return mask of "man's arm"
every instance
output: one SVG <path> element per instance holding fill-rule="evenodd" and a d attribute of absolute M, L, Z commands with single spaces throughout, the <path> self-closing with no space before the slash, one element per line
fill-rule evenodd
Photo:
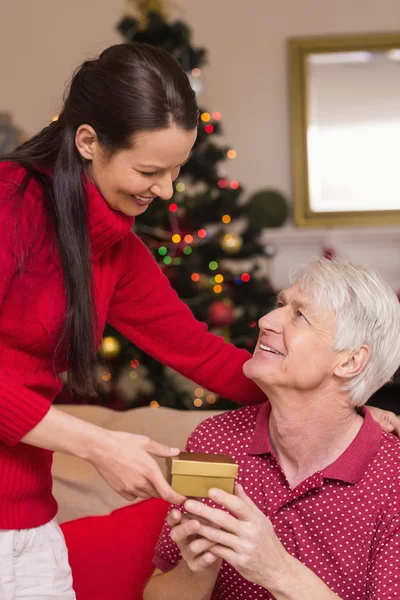
<path fill-rule="evenodd" d="M 210 600 L 216 578 L 211 579 L 204 576 L 203 572 L 195 573 L 191 570 L 183 559 L 173 570 L 165 573 L 157 569 L 144 590 L 143 600 L 182 600 L 188 598 L 191 600 Z"/>
<path fill-rule="evenodd" d="M 272 583 L 267 580 L 265 585 L 261 585 L 266 589 L 274 596 L 276 600 L 302 600 L 314 598 L 320 600 L 341 600 L 317 575 L 295 558 L 288 554 L 285 563 L 285 568 L 280 577 Z"/>
<path fill-rule="evenodd" d="M 370 555 L 369 573 L 366 598 L 369 600 L 386 600 L 399 597 L 400 583 L 400 496 L 399 491 L 400 485 L 396 480 L 396 484 L 392 486 L 391 493 L 388 501 L 385 507 L 385 511 L 376 531 L 372 545 Z"/>
<path fill-rule="evenodd" d="M 172 526 L 171 537 L 178 546 L 182 556 L 180 563 L 172 570 L 165 573 L 157 569 L 148 583 L 144 592 L 143 600 L 182 600 L 188 598 L 192 600 L 210 600 L 222 561 L 208 551 L 214 545 L 207 540 L 196 537 L 201 524 L 196 520 L 187 519 L 179 510 L 172 510 L 167 519 L 169 525 Z"/>

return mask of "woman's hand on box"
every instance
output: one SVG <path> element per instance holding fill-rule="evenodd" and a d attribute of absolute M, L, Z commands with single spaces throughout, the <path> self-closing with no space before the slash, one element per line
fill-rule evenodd
<path fill-rule="evenodd" d="M 180 450 L 159 443 L 145 436 L 117 431 L 105 431 L 100 442 L 94 446 L 87 458 L 95 467 L 108 484 L 124 498 L 131 501 L 141 498 L 160 497 L 173 504 L 181 504 L 186 498 L 172 489 L 165 479 L 159 466 L 153 457 L 169 457 L 179 454 Z"/>

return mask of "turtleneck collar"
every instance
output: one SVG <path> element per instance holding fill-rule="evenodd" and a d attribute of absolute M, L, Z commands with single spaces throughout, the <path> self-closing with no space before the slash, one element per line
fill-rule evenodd
<path fill-rule="evenodd" d="M 95 185 L 90 180 L 87 176 L 84 176 L 84 185 L 87 201 L 87 220 L 93 259 L 97 258 L 108 248 L 125 237 L 128 233 L 133 225 L 134 221 L 134 217 L 129 217 L 118 211 L 111 209 Z"/>

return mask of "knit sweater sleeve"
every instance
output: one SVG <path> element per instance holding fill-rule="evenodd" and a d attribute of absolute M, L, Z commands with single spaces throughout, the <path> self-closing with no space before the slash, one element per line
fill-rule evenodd
<path fill-rule="evenodd" d="M 107 320 L 111 325 L 148 354 L 214 393 L 241 403 L 248 404 L 264 401 L 266 397 L 255 384 L 243 375 L 242 366 L 250 357 L 249 353 L 225 342 L 222 338 L 208 331 L 206 324 L 197 320 L 185 303 L 180 300 L 148 249 L 135 234 L 131 233 L 127 236 L 124 259 L 125 266 L 111 302 Z"/>
<path fill-rule="evenodd" d="M 11 373 L 3 367 L 0 371 L 0 441 L 11 446 L 17 444 L 47 413 L 51 404 L 50 400 L 31 390 L 18 381 L 18 373 Z M 4 299 L 9 290 L 12 279 L 18 272 L 18 264 L 16 256 L 15 223 L 15 214 L 11 195 L 15 190 L 16 184 L 12 181 L 0 178 L 0 311 Z"/>

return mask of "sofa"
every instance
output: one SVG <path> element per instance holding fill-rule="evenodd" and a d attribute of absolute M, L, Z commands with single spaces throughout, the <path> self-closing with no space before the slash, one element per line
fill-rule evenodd
<path fill-rule="evenodd" d="M 138 500 L 130 504 L 110 488 L 90 464 L 76 457 L 55 453 L 53 463 L 53 490 L 59 506 L 57 517 L 63 531 L 68 548 L 77 600 L 141 600 L 143 587 L 153 571 L 152 558 L 154 548 L 168 509 L 168 504 L 161 499 Z M 162 443 L 183 449 L 188 436 L 202 420 L 219 413 L 218 411 L 181 411 L 160 407 L 154 408 L 146 407 L 120 412 L 97 406 L 59 405 L 60 409 L 70 414 L 108 429 L 124 431 L 148 436 Z M 165 475 L 165 458 L 157 461 Z"/>

